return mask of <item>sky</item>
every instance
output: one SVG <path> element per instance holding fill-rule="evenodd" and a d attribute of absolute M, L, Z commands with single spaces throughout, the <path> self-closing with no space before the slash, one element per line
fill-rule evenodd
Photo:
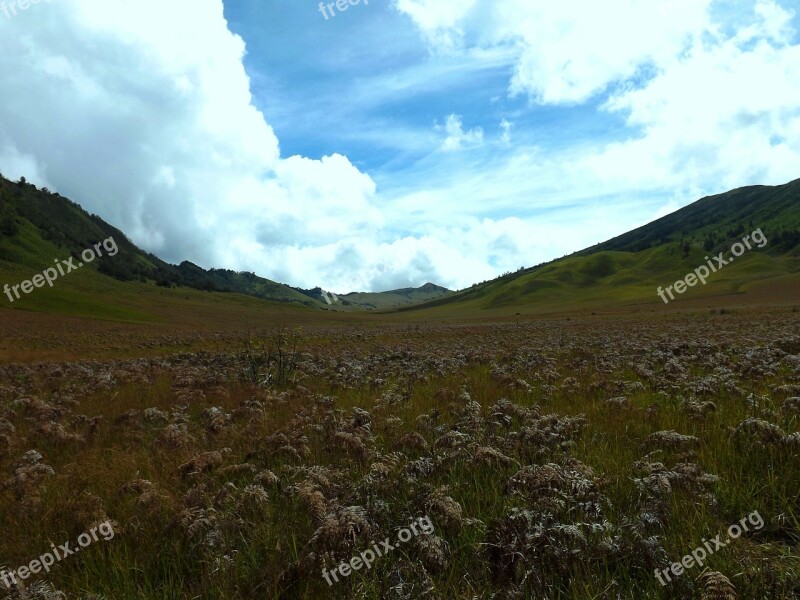
<path fill-rule="evenodd" d="M 319 286 L 335 292 L 378 291 L 434 283 L 456 289 L 580 250 L 668 214 L 706 195 L 754 184 L 776 185 L 800 178 L 800 14 L 796 0 L 354 0 L 356 4 L 301 0 L 51 0 L 0 0 L 0 173 L 60 192 L 122 230 L 140 247 L 169 261 L 244 270 L 301 288 Z"/>

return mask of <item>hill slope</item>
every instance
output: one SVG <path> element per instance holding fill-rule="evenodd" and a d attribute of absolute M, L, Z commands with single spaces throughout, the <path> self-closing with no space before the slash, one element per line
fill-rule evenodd
<path fill-rule="evenodd" d="M 741 188 L 722 194 L 704 198 L 667 216 L 598 245 L 577 253 L 584 256 L 603 251 L 619 251 L 636 252 L 660 245 L 676 242 L 702 243 L 705 249 L 709 251 L 758 228 L 769 233 L 770 244 L 767 253 L 776 254 L 796 248 L 800 239 L 800 179 L 781 186 L 754 186 Z"/>
<path fill-rule="evenodd" d="M 99 317 L 124 318 L 133 316 L 118 308 L 94 301 L 98 289 L 131 291 L 131 284 L 170 289 L 239 294 L 300 307 L 347 312 L 412 304 L 440 297 L 449 291 L 429 283 L 420 288 L 377 293 L 357 293 L 341 297 L 340 301 L 328 303 L 320 288 L 309 290 L 297 289 L 250 273 L 221 269 L 204 269 L 188 261 L 173 265 L 139 249 L 120 231 L 97 216 L 87 213 L 78 204 L 45 189 L 40 190 L 24 181 L 12 182 L 0 177 L 0 281 L 11 284 L 27 279 L 51 265 L 56 257 L 78 256 L 84 250 L 112 237 L 118 250 L 114 256 L 102 256 L 55 290 L 26 298 L 25 307 L 37 310 L 89 314 L 100 310 Z M 79 291 L 83 285 L 84 292 L 80 299 L 70 297 L 70 291 Z M 113 278 L 118 283 L 129 284 L 129 288 L 120 288 L 105 278 Z M 144 313 L 137 313 L 136 318 L 144 319 Z"/>
<path fill-rule="evenodd" d="M 100 273 L 122 281 L 153 282 L 162 287 L 186 287 L 204 291 L 235 292 L 273 301 L 290 302 L 311 307 L 321 305 L 287 286 L 252 274 L 219 269 L 206 270 L 187 261 L 175 266 L 139 249 L 122 232 L 95 215 L 90 215 L 77 204 L 59 195 L 23 182 L 16 183 L 0 178 L 0 259 L 8 268 L 12 266 L 38 268 L 50 266 L 55 256 L 78 256 L 80 252 L 112 236 L 119 251 L 114 257 L 103 256 L 90 267 Z"/>
<path fill-rule="evenodd" d="M 702 199 L 661 219 L 606 242 L 557 260 L 513 273 L 472 287 L 424 305 L 400 309 L 406 311 L 431 310 L 435 313 L 463 314 L 491 309 L 509 312 L 519 309 L 537 312 L 557 311 L 567 307 L 590 308 L 612 305 L 646 303 L 662 303 L 656 292 L 658 287 L 671 285 L 707 262 L 706 257 L 729 252 L 732 245 L 757 229 L 762 231 L 768 242 L 763 248 L 754 247 L 735 262 L 709 277 L 707 285 L 694 287 L 675 300 L 683 300 L 743 293 L 768 281 L 780 292 L 785 291 L 790 301 L 799 302 L 797 282 L 800 278 L 800 180 L 781 186 L 753 186 Z"/>

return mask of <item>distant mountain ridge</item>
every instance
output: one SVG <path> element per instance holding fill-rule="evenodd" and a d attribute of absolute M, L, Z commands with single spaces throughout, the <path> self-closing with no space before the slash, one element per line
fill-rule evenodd
<path fill-rule="evenodd" d="M 299 288 L 292 288 L 297 291 L 315 300 L 326 303 L 333 307 L 337 307 L 347 310 L 357 309 L 370 310 L 394 307 L 424 302 L 443 297 L 453 292 L 444 287 L 428 282 L 417 288 L 405 288 L 380 292 L 353 292 L 345 294 L 338 294 L 318 287 L 307 290 Z"/>
<path fill-rule="evenodd" d="M 446 297 L 454 292 L 441 286 L 428 282 L 417 288 L 405 288 L 378 293 L 356 292 L 338 296 L 342 303 L 359 307 L 368 310 L 413 305 Z"/>

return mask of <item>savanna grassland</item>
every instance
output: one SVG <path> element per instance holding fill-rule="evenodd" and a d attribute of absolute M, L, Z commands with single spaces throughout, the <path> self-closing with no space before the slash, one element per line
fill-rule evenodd
<path fill-rule="evenodd" d="M 81 328 L 82 342 L 119 358 L 32 359 L 48 334 L 29 331 L 23 360 L 5 362 L 0 374 L 0 563 L 13 571 L 104 521 L 113 524 L 115 538 L 96 542 L 4 594 L 9 598 L 159 599 L 308 598 L 705 598 L 800 598 L 800 314 L 787 309 L 767 311 L 715 311 L 645 320 L 634 315 L 455 324 L 389 323 L 346 327 L 271 327 L 214 334 L 132 331 L 109 324 Z M 426 515 L 435 528 L 329 587 L 322 574 Z M 669 566 L 756 510 L 764 522 L 662 587 L 653 572 Z"/>

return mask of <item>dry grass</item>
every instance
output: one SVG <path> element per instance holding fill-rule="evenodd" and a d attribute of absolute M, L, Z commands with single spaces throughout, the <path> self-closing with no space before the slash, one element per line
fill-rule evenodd
<path fill-rule="evenodd" d="M 331 330 L 307 328 L 291 371 L 280 378 L 248 377 L 240 333 L 130 331 L 120 328 L 84 332 L 104 347 L 129 345 L 125 359 L 7 364 L 0 374 L 0 565 L 18 568 L 105 518 L 117 523 L 115 540 L 97 543 L 9 594 L 14 598 L 128 599 L 241 598 L 609 598 L 800 598 L 800 443 L 800 329 L 795 314 L 678 317 L 658 323 L 600 319 L 471 325 L 392 325 Z M 653 574 L 757 509 L 767 524 L 711 556 L 705 569 L 695 568 L 662 589 Z M 427 514 L 436 529 L 329 588 L 321 573 Z"/>

